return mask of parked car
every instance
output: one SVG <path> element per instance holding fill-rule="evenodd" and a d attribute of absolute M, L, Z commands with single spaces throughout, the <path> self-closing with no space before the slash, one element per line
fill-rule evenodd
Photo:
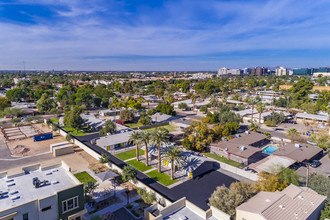
<path fill-rule="evenodd" d="M 313 160 L 311 164 L 309 165 L 314 168 L 315 168 L 321 165 L 321 164 L 322 163 L 317 160 Z"/>

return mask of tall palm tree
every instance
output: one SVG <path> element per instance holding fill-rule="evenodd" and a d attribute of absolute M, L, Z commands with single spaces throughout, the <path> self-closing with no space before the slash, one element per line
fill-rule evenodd
<path fill-rule="evenodd" d="M 136 146 L 136 160 L 139 161 L 139 145 L 143 142 L 141 141 L 142 137 L 141 139 L 142 132 L 138 131 L 134 131 L 130 136 L 129 141 L 132 141 Z"/>
<path fill-rule="evenodd" d="M 253 118 L 253 111 L 255 107 L 255 105 L 259 102 L 254 98 L 252 98 L 249 102 L 249 103 L 251 106 L 251 123 L 254 123 Z"/>
<path fill-rule="evenodd" d="M 195 108 L 195 105 L 197 98 L 195 94 L 192 94 L 190 98 L 191 98 L 193 106 L 193 112 Z"/>
<path fill-rule="evenodd" d="M 141 142 L 145 144 L 145 152 L 146 166 L 149 166 L 148 155 L 148 145 L 150 141 L 150 136 L 152 135 L 148 132 L 145 131 L 141 132 L 140 139 Z"/>
<path fill-rule="evenodd" d="M 164 99 L 167 104 L 169 104 L 173 102 L 174 98 L 173 94 L 169 93 L 165 93 L 164 95 Z"/>
<path fill-rule="evenodd" d="M 299 133 L 296 128 L 292 127 L 290 128 L 289 128 L 286 134 L 288 136 L 292 142 L 299 136 Z"/>
<path fill-rule="evenodd" d="M 259 102 L 256 107 L 257 110 L 259 114 L 259 125 L 261 122 L 261 114 L 264 112 L 265 108 L 264 104 L 261 102 Z"/>
<path fill-rule="evenodd" d="M 161 170 L 161 144 L 167 142 L 169 139 L 169 131 L 166 129 L 162 128 L 158 130 L 155 130 L 152 134 L 151 140 L 153 144 L 156 144 L 158 148 L 158 171 L 160 174 Z"/>
<path fill-rule="evenodd" d="M 174 146 L 166 149 L 163 156 L 164 159 L 171 162 L 171 178 L 173 181 L 174 177 L 174 169 L 175 165 L 180 166 L 183 161 L 183 156 L 182 151 L 179 147 L 175 146 Z"/>

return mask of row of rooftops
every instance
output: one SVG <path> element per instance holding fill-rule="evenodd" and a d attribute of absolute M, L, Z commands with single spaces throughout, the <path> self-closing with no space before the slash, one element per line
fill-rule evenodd
<path fill-rule="evenodd" d="M 259 192 L 258 194 L 236 208 L 238 215 L 240 210 L 241 211 L 257 214 L 261 216 L 265 219 L 279 220 L 290 219 L 309 219 L 313 212 L 325 202 L 326 196 L 320 195 L 311 189 L 306 187 L 299 187 L 291 184 L 282 191 L 270 192 Z"/>

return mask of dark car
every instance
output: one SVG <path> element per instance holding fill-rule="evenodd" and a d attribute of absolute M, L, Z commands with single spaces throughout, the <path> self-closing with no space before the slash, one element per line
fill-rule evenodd
<path fill-rule="evenodd" d="M 321 164 L 322 163 L 317 160 L 313 160 L 311 164 L 309 165 L 314 168 L 315 168 L 321 165 Z"/>

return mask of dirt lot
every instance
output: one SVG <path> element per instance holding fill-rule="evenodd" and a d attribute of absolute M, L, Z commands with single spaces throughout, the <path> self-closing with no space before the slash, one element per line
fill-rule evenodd
<path fill-rule="evenodd" d="M 60 135 L 56 132 L 53 132 L 53 139 L 46 140 L 42 141 L 34 142 L 32 137 L 20 140 L 19 139 L 15 140 L 7 141 L 8 148 L 9 148 L 13 156 L 25 156 L 34 155 L 46 152 L 49 152 L 50 148 L 49 148 L 51 143 L 52 144 L 66 141 L 65 138 Z M 42 126 L 42 124 L 38 124 L 34 125 L 35 129 L 41 133 L 46 133 L 51 131 L 51 129 L 46 126 Z"/>
<path fill-rule="evenodd" d="M 99 173 L 108 170 L 108 168 L 104 165 L 100 163 L 99 162 L 99 161 L 95 159 L 95 158 L 91 156 L 83 150 L 81 148 L 77 147 L 76 146 L 75 151 L 81 158 L 82 158 L 89 163 L 88 168 L 93 171 L 97 173 Z"/>

